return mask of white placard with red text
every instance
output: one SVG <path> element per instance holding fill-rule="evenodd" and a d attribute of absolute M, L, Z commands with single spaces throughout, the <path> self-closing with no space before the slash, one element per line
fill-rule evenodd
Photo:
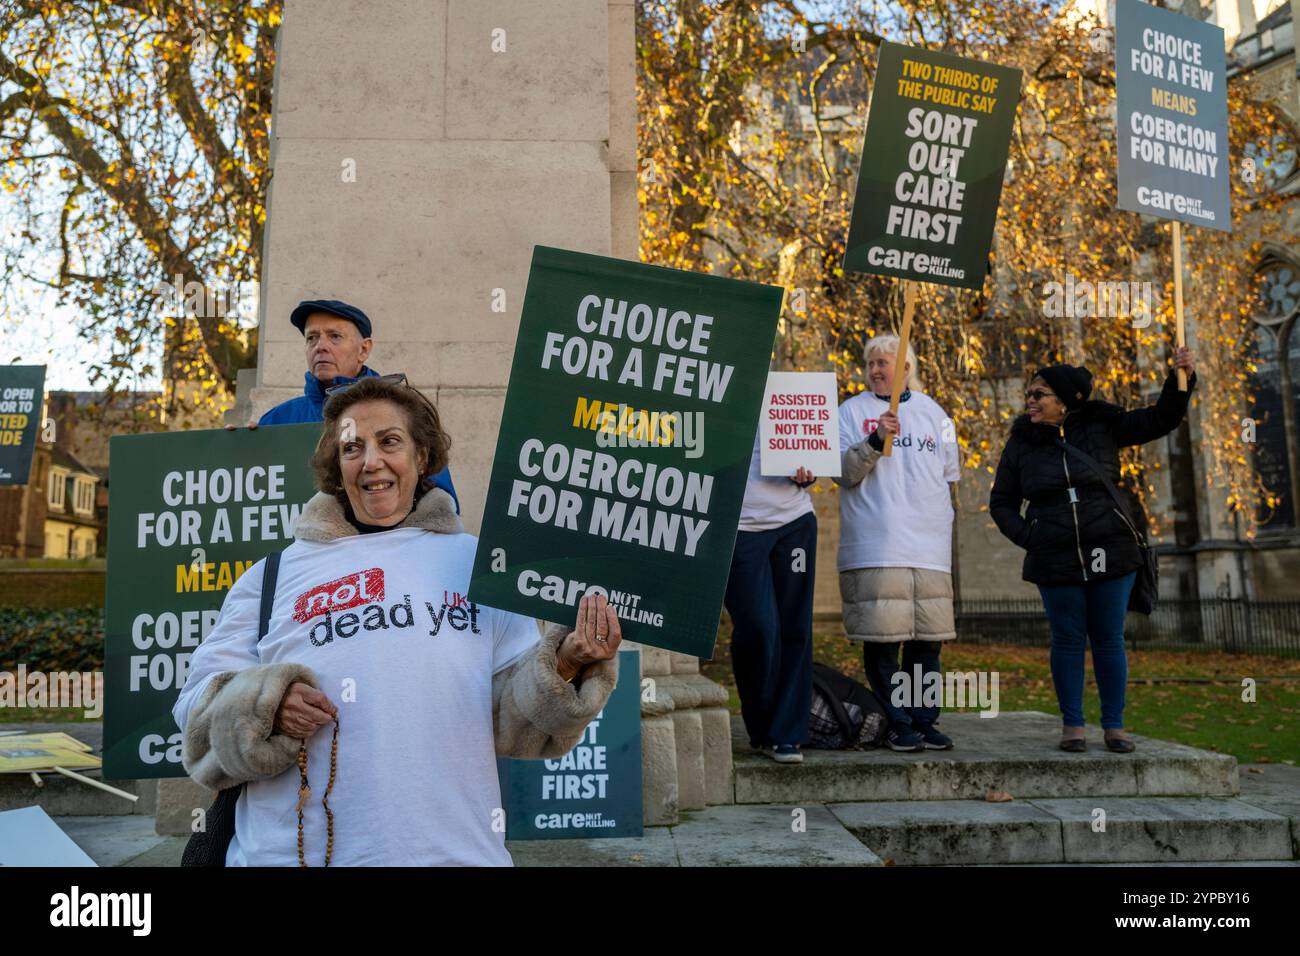
<path fill-rule="evenodd" d="M 800 466 L 820 477 L 836 477 L 840 475 L 839 440 L 837 422 L 838 399 L 836 375 L 831 373 L 770 372 L 768 378 L 760 422 L 761 473 L 765 476 L 792 476 Z"/>

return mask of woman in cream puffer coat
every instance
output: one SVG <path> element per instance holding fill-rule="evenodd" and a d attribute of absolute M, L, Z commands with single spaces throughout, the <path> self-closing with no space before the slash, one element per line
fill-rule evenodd
<path fill-rule="evenodd" d="M 952 423 L 943 410 L 917 387 L 915 355 L 909 346 L 906 367 L 898 373 L 906 375 L 909 387 L 902 392 L 897 414 L 888 410 L 899 344 L 897 335 L 871 338 L 866 351 L 868 388 L 841 404 L 839 420 L 842 467 L 839 492 L 841 521 L 838 560 L 844 624 L 849 639 L 863 642 L 864 665 L 870 685 L 891 719 L 886 741 L 893 750 L 950 749 L 953 742 L 935 727 L 940 708 L 923 699 L 915 675 L 938 673 L 941 643 L 955 637 L 951 567 L 952 506 L 950 484 L 959 478 L 958 452 Z M 892 443 L 891 456 L 883 456 L 886 440 Z"/>

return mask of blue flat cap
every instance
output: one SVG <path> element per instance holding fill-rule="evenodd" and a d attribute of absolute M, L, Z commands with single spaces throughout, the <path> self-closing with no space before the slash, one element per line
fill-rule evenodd
<path fill-rule="evenodd" d="M 291 313 L 290 322 L 305 336 L 305 324 L 312 314 L 322 312 L 337 316 L 355 324 L 364 339 L 372 336 L 372 322 L 361 309 L 338 300 L 303 300 Z"/>

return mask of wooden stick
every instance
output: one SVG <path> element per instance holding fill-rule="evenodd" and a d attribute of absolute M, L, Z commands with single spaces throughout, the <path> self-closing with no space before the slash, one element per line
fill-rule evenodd
<path fill-rule="evenodd" d="M 30 776 L 36 787 L 44 787 L 44 781 L 36 771 L 30 772 Z"/>
<path fill-rule="evenodd" d="M 897 414 L 901 394 L 907 380 L 907 371 L 906 364 L 916 297 L 916 283 L 911 280 L 904 280 L 904 314 L 895 366 L 894 379 L 891 394 L 890 411 Z M 892 457 L 892 437 L 884 443 L 883 456 Z"/>
<path fill-rule="evenodd" d="M 1182 349 L 1185 345 L 1185 333 L 1182 286 L 1182 252 L 1181 221 L 1174 219 L 1173 224 L 1173 249 L 1176 329 L 1176 347 Z M 1178 367 L 1177 372 L 1178 386 L 1180 391 L 1184 392 L 1188 391 L 1188 380 L 1186 370 Z"/>
<path fill-rule="evenodd" d="M 135 802 L 139 799 L 138 795 L 129 793 L 63 768 L 56 766 L 53 770 L 63 775 L 88 785 Z"/>

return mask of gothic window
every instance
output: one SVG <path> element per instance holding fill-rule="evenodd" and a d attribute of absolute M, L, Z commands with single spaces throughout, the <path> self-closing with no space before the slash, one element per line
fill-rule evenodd
<path fill-rule="evenodd" d="M 1264 485 L 1281 500 L 1271 514 L 1261 514 L 1264 532 L 1289 530 L 1298 527 L 1294 492 L 1300 485 L 1300 457 L 1297 453 L 1297 431 L 1300 426 L 1300 407 L 1296 385 L 1300 380 L 1300 337 L 1294 330 L 1300 311 L 1300 265 L 1275 258 L 1259 270 L 1259 297 L 1254 318 L 1256 323 L 1255 348 L 1256 369 L 1252 376 L 1255 404 L 1250 414 L 1256 423 L 1255 463 Z"/>

